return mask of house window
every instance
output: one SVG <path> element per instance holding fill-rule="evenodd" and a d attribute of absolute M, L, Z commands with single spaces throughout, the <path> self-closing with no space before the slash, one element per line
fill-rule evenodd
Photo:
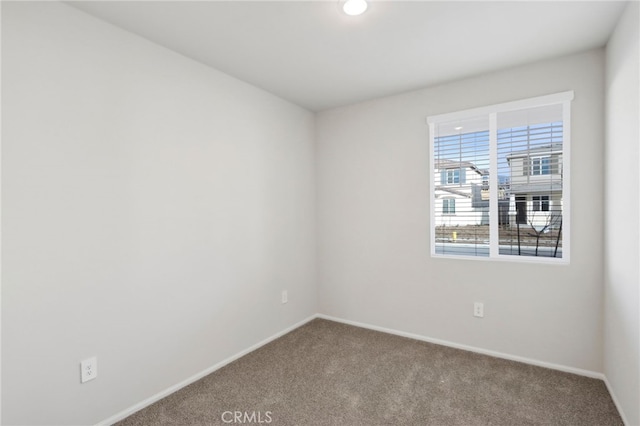
<path fill-rule="evenodd" d="M 428 117 L 431 154 L 431 256 L 463 257 L 567 263 L 569 259 L 569 209 L 570 107 L 573 91 Z M 442 200 L 442 209 L 437 208 L 438 200 Z"/>
<path fill-rule="evenodd" d="M 446 184 L 459 184 L 460 182 L 460 169 L 456 169 L 452 170 L 446 170 L 445 174 L 445 178 Z"/>
<path fill-rule="evenodd" d="M 533 196 L 532 199 L 532 205 L 533 203 L 532 210 L 535 212 L 539 211 L 544 212 L 548 212 L 549 210 L 549 196 Z"/>
<path fill-rule="evenodd" d="M 445 215 L 451 215 L 455 214 L 455 199 L 453 198 L 445 198 L 444 200 L 443 198 L 443 203 L 442 214 Z"/>
<path fill-rule="evenodd" d="M 551 170 L 551 159 L 550 155 L 545 157 L 537 157 L 531 158 L 531 175 L 546 175 L 550 174 Z"/>

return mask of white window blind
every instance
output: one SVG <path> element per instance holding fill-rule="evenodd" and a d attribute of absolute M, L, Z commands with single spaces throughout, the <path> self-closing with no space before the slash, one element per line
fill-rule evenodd
<path fill-rule="evenodd" d="M 431 152 L 431 201 L 432 255 L 439 256 L 470 257 L 556 261 L 569 261 L 569 234 L 569 174 L 570 104 L 573 92 L 564 93 L 437 116 L 429 117 Z"/>

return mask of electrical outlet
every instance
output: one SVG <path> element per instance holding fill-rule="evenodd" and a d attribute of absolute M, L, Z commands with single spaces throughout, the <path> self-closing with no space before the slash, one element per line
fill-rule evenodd
<path fill-rule="evenodd" d="M 475 302 L 474 304 L 474 308 L 473 315 L 476 317 L 483 318 L 484 314 L 484 308 L 483 303 L 479 302 Z"/>
<path fill-rule="evenodd" d="M 88 359 L 83 360 L 80 365 L 81 369 L 81 384 L 86 382 L 95 379 L 97 376 L 97 357 L 93 357 Z"/>
<path fill-rule="evenodd" d="M 288 302 L 288 295 L 287 290 L 283 290 L 281 296 L 281 300 L 282 304 L 284 304 Z"/>

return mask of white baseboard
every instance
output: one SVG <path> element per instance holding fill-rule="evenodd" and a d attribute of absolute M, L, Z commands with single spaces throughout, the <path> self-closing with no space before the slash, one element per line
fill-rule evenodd
<path fill-rule="evenodd" d="M 286 334 L 316 318 L 320 318 L 358 327 L 400 336 L 454 348 L 519 362 L 579 375 L 603 380 L 625 424 L 628 425 L 623 412 L 604 374 L 588 370 L 581 369 L 498 352 L 428 337 L 364 323 L 353 321 L 322 314 L 315 314 L 238 353 L 152 396 L 97 424 L 97 426 L 111 425 L 121 420 L 190 384 L 206 376 L 245 355 Z"/>
<path fill-rule="evenodd" d="M 482 354 L 504 359 L 510 360 L 575 374 L 592 378 L 601 379 L 605 378 L 604 374 L 592 371 L 550 363 L 529 358 L 522 357 L 456 343 L 415 334 L 353 321 L 338 318 L 322 314 L 318 314 L 316 317 L 359 327 L 427 342 Z"/>
<path fill-rule="evenodd" d="M 603 380 L 612 399 L 624 424 L 624 425 L 631 426 L 631 425 L 627 419 L 621 405 L 618 400 L 615 393 L 606 376 L 604 376 Z"/>
<path fill-rule="evenodd" d="M 102 426 L 111 425 L 154 403 L 167 396 L 187 386 L 223 367 L 228 364 L 286 334 L 316 318 L 318 315 L 313 315 L 279 332 L 256 344 L 194 375 L 154 395 L 104 420 L 98 423 L 97 426 Z"/>
<path fill-rule="evenodd" d="M 368 329 L 410 338 L 436 344 L 474 352 L 482 354 L 542 367 L 592 378 L 603 380 L 606 387 L 625 426 L 631 426 L 614 391 L 605 374 L 588 370 L 581 369 L 537 360 L 474 347 L 419 335 L 359 322 L 347 320 L 322 314 L 318 314 L 316 317 Z"/>

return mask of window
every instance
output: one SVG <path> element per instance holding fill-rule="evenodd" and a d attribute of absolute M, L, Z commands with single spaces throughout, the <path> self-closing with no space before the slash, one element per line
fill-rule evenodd
<path fill-rule="evenodd" d="M 539 211 L 548 212 L 549 210 L 549 196 L 533 196 L 532 198 L 533 206 L 532 210 L 535 211 Z"/>
<path fill-rule="evenodd" d="M 546 175 L 550 174 L 550 169 L 551 157 L 535 157 L 531 159 L 531 175 Z"/>
<path fill-rule="evenodd" d="M 524 100 L 428 117 L 431 154 L 431 251 L 433 256 L 463 257 L 554 262 L 569 262 L 569 203 L 570 107 L 573 91 Z"/>
<path fill-rule="evenodd" d="M 443 199 L 443 204 L 442 213 L 444 214 L 448 214 L 450 215 L 455 214 L 455 199 L 453 198 L 447 198 Z"/>
<path fill-rule="evenodd" d="M 460 182 L 460 169 L 456 169 L 452 170 L 446 170 L 445 173 L 445 180 L 446 184 L 459 184 Z"/>

